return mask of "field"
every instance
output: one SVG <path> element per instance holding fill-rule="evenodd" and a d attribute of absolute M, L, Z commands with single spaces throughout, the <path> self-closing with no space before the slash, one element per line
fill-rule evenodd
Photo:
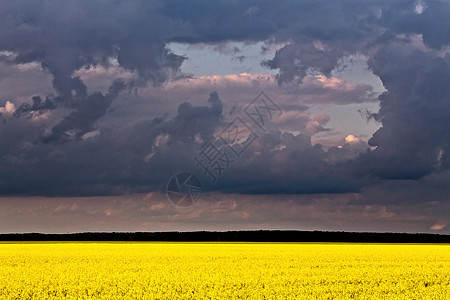
<path fill-rule="evenodd" d="M 43 299 L 47 298 L 96 299 L 256 299 L 450 299 L 450 245 L 422 245 L 416 244 L 394 245 L 376 244 L 296 243 L 290 244 L 262 243 L 66 243 L 0 243 L 0 299 Z"/>

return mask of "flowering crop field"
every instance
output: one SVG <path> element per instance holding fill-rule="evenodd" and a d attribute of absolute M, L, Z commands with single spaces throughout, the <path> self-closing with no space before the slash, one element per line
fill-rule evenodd
<path fill-rule="evenodd" d="M 297 243 L 108 243 L 0 243 L 0 299 L 44 299 L 49 298 L 96 299 L 301 299 L 450 299 L 450 245 L 394 244 Z"/>

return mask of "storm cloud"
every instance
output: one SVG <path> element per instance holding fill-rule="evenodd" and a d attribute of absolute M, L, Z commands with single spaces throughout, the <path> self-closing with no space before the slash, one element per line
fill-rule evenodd
<path fill-rule="evenodd" d="M 448 117 L 450 110 L 450 4 L 446 1 L 308 1 L 245 1 L 170 0 L 166 1 L 84 1 L 42 2 L 2 1 L 0 17 L 0 195 L 77 196 L 125 195 L 135 193 L 161 192 L 171 176 L 181 171 L 196 173 L 210 192 L 234 195 L 269 195 L 350 194 L 355 207 L 377 205 L 376 195 L 386 195 L 393 190 L 401 199 L 413 184 L 425 196 L 429 190 L 436 194 L 437 203 L 448 201 L 448 190 L 443 186 L 450 167 L 450 123 Z M 263 52 L 272 47 L 277 49 L 272 57 L 258 62 L 268 70 L 277 74 L 241 74 L 198 76 L 181 72 L 182 64 L 190 58 L 172 51 L 169 45 L 177 42 L 194 46 L 215 45 L 215 50 L 226 54 L 223 45 L 234 42 L 251 43 L 265 42 Z M 194 159 L 209 142 L 217 140 L 223 130 L 237 117 L 241 118 L 257 136 L 242 155 L 231 164 L 217 182 L 212 183 Z M 366 112 L 366 118 L 379 123 L 379 129 L 366 139 L 347 133 L 333 132 L 329 114 L 316 112 L 320 107 L 353 105 L 362 103 L 379 103 L 379 110 Z M 352 56 L 364 57 L 370 72 L 381 80 L 385 91 L 378 96 L 371 85 L 337 78 L 334 73 Z M 282 114 L 261 131 L 245 113 L 245 108 L 262 89 L 282 108 Z M 230 53 L 238 63 L 245 64 L 247 60 L 235 46 Z M 326 146 L 313 142 L 327 137 L 334 140 Z M 423 204 L 429 200 L 425 197 L 413 199 Z M 447 222 L 441 216 L 435 228 Z"/>

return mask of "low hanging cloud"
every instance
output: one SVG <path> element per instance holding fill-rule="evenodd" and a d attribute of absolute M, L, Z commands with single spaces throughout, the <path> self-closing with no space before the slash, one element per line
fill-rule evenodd
<path fill-rule="evenodd" d="M 383 123 L 383 127 L 378 130 L 368 142 L 378 148 L 363 158 L 363 165 L 368 166 L 367 172 L 382 178 L 416 179 L 434 172 L 448 169 L 450 165 L 448 160 L 450 128 L 445 120 L 450 107 L 449 89 L 447 83 L 450 79 L 450 65 L 449 56 L 440 57 L 435 49 L 426 51 L 407 47 L 395 43 L 379 50 L 370 63 L 375 73 L 380 75 L 388 91 L 380 96 L 380 111 L 373 116 Z M 388 57 L 399 63 L 394 68 L 387 64 Z M 371 162 L 376 164 L 369 167 Z"/>
<path fill-rule="evenodd" d="M 293 194 L 361 192 L 375 184 L 392 180 L 419 180 L 449 169 L 450 128 L 447 121 L 449 106 L 449 63 L 448 5 L 445 1 L 425 2 L 418 9 L 416 1 L 382 1 L 362 3 L 358 1 L 286 1 L 280 4 L 272 1 L 170 1 L 97 2 L 75 1 L 37 3 L 5 2 L 0 13 L 0 82 L 2 103 L 0 137 L 3 142 L 0 148 L 1 159 L 0 188 L 2 194 L 89 195 L 158 191 L 175 171 L 195 169 L 192 157 L 250 102 L 261 89 L 274 96 L 285 112 L 267 132 L 261 133 L 239 162 L 211 189 L 228 193 L 267 194 L 289 193 Z M 282 45 L 271 59 L 260 62 L 266 67 L 277 71 L 279 75 L 253 74 L 196 77 L 179 71 L 185 57 L 172 52 L 167 45 L 173 42 L 192 44 L 222 44 L 231 41 L 251 43 L 263 41 L 269 46 Z M 381 110 L 367 114 L 383 125 L 367 143 L 357 137 L 343 140 L 341 147 L 326 147 L 310 142 L 314 136 L 328 131 L 329 118 L 327 114 L 309 112 L 308 107 L 314 105 L 344 105 L 373 102 L 379 101 Z M 369 69 L 381 80 L 387 91 L 377 98 L 370 85 L 347 81 L 331 76 L 342 59 L 353 55 L 367 57 Z M 28 82 L 38 85 L 35 93 L 26 86 L 19 86 L 18 82 Z M 22 81 L 9 77 L 9 72 L 28 75 Z M 135 99 L 147 102 L 146 111 L 139 111 Z M 40 73 L 35 83 L 30 77 Z"/>
<path fill-rule="evenodd" d="M 407 210 L 399 205 L 386 205 L 382 204 L 360 205 L 353 203 L 362 197 L 358 194 L 279 195 L 274 206 L 273 195 L 264 195 L 220 194 L 212 193 L 204 194 L 195 207 L 190 209 L 180 209 L 168 202 L 164 194 L 156 193 L 78 198 L 74 197 L 49 198 L 41 197 L 12 197 L 8 199 L 2 199 L 2 208 L 0 215 L 3 232 L 30 232 L 30 228 L 40 232 L 56 232 L 61 233 L 90 231 L 94 228 L 99 231 L 117 231 L 118 227 L 125 231 L 155 231 L 204 230 L 204 224 L 208 224 L 209 230 L 252 230 L 267 229 L 278 230 L 282 229 L 327 230 L 331 228 L 348 231 L 369 231 L 392 232 L 393 228 L 405 232 L 423 232 L 429 230 L 435 233 L 448 233 L 444 214 L 439 214 L 439 210 L 427 211 L 425 215 L 417 211 Z"/>
<path fill-rule="evenodd" d="M 40 128 L 33 126 L 36 131 L 29 131 L 30 123 L 28 119 L 11 116 L 3 128 L 21 129 L 25 134 L 3 130 L 5 136 L 12 135 L 18 138 L 4 148 L 5 154 L 14 149 L 2 163 L 2 191 L 7 194 L 18 193 L 52 195 L 94 195 L 153 191 L 162 190 L 167 180 L 177 172 L 185 170 L 201 173 L 195 166 L 193 159 L 205 144 L 217 138 L 217 134 L 228 124 L 230 117 L 224 115 L 223 102 L 217 93 L 211 93 L 208 100 L 208 105 L 194 105 L 188 102 L 181 103 L 173 117 L 169 116 L 138 120 L 130 126 L 93 131 L 91 127 L 85 129 L 85 133 L 78 141 L 55 144 L 36 142 L 35 138 L 43 135 Z M 310 137 L 324 130 L 329 116 L 300 111 L 292 116 L 287 113 L 280 118 L 280 127 L 294 127 L 303 133 L 295 135 L 274 128 L 259 137 L 240 160 L 219 183 L 212 185 L 203 177 L 205 184 L 209 189 L 230 192 L 257 193 L 274 193 L 282 187 L 284 193 L 304 193 L 357 191 L 361 183 L 354 181 L 350 173 L 345 173 L 337 163 L 355 156 L 361 151 L 360 145 L 351 140 L 341 148 L 334 147 L 326 150 L 319 145 L 313 146 Z M 71 116 L 72 112 L 60 122 L 53 126 L 49 136 Z M 71 170 L 63 176 L 60 175 L 61 170 Z M 46 120 L 37 120 L 38 124 L 43 124 Z M 40 174 L 44 168 L 46 176 Z M 91 123 L 87 120 L 84 125 Z M 355 153 L 352 149 L 359 149 Z M 299 185 L 299 181 L 305 184 Z"/>

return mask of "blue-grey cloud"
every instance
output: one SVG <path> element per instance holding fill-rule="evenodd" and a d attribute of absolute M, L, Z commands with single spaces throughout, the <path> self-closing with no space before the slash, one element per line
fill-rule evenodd
<path fill-rule="evenodd" d="M 2 116 L 0 137 L 7 142 L 0 146 L 0 192 L 4 194 L 24 193 L 39 194 L 99 194 L 157 190 L 176 171 L 195 168 L 193 158 L 202 146 L 220 132 L 224 124 L 223 103 L 218 94 L 211 94 L 208 105 L 196 105 L 186 102 L 178 106 L 178 111 L 120 126 L 99 129 L 98 124 L 120 93 L 125 98 L 144 85 L 161 85 L 177 72 L 185 58 L 170 51 L 166 44 L 176 41 L 187 43 L 221 43 L 229 41 L 262 42 L 285 45 L 271 59 L 260 63 L 278 71 L 277 79 L 280 85 L 304 81 L 305 75 L 313 73 L 329 76 L 343 57 L 355 54 L 367 56 L 369 67 L 382 81 L 387 91 L 379 97 L 380 111 L 370 114 L 383 125 L 369 141 L 372 151 L 363 143 L 348 143 L 341 148 L 325 148 L 311 143 L 311 135 L 325 130 L 325 121 L 319 122 L 314 132 L 307 128 L 307 121 L 299 114 L 298 135 L 274 129 L 261 134 L 245 154 L 216 185 L 207 186 L 215 190 L 238 193 L 333 193 L 358 192 L 376 182 L 394 179 L 416 180 L 449 169 L 450 127 L 446 117 L 450 109 L 448 82 L 450 77 L 448 46 L 449 4 L 443 1 L 429 2 L 424 10 L 417 10 L 415 1 L 333 1 L 287 1 L 280 3 L 269 1 L 168 1 L 108 1 L 24 2 L 4 1 L 0 16 L 0 51 L 11 53 L 8 63 L 17 64 L 37 63 L 52 76 L 53 94 L 35 96 L 30 104 L 18 105 L 14 117 Z M 117 67 L 132 73 L 135 77 L 111 82 L 109 90 L 91 92 L 76 72 L 92 66 Z M 55 111 L 55 116 L 44 122 L 35 115 Z M 293 103 L 292 107 L 302 107 L 303 103 Z M 180 104 L 185 99 L 172 99 Z"/>
<path fill-rule="evenodd" d="M 0 51 L 7 51 L 14 54 L 13 62 L 18 64 L 33 63 L 40 63 L 43 69 L 49 71 L 53 78 L 53 85 L 56 95 L 52 97 L 55 104 L 70 108 L 74 111 L 57 126 L 52 129 L 52 135 L 43 139 L 45 141 L 65 141 L 67 133 L 74 132 L 77 139 L 93 127 L 96 120 L 104 115 L 113 97 L 111 93 L 105 95 L 98 93 L 88 94 L 86 84 L 74 73 L 79 69 L 97 65 L 108 66 L 113 58 L 125 69 L 137 72 L 138 80 L 129 85 L 152 83 L 159 84 L 165 81 L 170 74 L 177 71 L 184 58 L 171 53 L 167 48 L 164 40 L 171 36 L 170 20 L 163 21 L 161 16 L 157 12 L 158 6 L 156 2 L 135 2 L 131 3 L 119 2 L 114 4 L 104 1 L 94 3 L 87 1 L 70 1 L 58 3 L 21 2 L 7 1 L 2 4 L 0 15 Z M 166 33 L 160 30 L 162 23 Z M 116 89 L 118 85 L 112 85 L 111 89 Z"/>

